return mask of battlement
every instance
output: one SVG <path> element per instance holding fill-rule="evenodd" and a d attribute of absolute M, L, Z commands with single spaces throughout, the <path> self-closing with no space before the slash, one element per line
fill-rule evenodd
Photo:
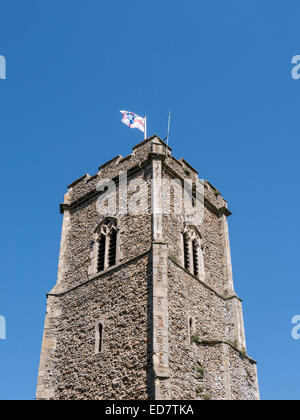
<path fill-rule="evenodd" d="M 163 169 L 174 177 L 182 181 L 186 179 L 193 180 L 198 180 L 198 171 L 194 168 L 183 158 L 177 159 L 172 155 L 172 149 L 162 140 L 156 134 L 136 145 L 132 149 L 132 153 L 124 157 L 119 155 L 98 167 L 97 173 L 92 176 L 88 174 L 83 175 L 68 186 L 68 192 L 64 204 L 60 206 L 62 212 L 68 205 L 73 206 L 80 202 L 90 198 L 92 194 L 97 194 L 96 187 L 99 181 L 106 179 L 111 179 L 117 182 L 119 173 L 125 171 L 131 174 L 150 164 L 154 158 L 160 157 L 163 162 Z M 220 193 L 210 182 L 204 181 L 205 195 L 205 203 L 212 211 L 219 212 L 225 212 L 228 217 L 231 213 L 227 208 L 227 202 Z"/>

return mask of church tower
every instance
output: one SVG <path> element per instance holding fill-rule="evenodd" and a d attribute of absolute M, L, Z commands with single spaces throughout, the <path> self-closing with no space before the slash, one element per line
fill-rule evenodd
<path fill-rule="evenodd" d="M 247 355 L 241 301 L 234 291 L 227 219 L 230 214 L 227 204 L 218 191 L 207 181 L 199 182 L 197 171 L 183 159 L 175 160 L 169 147 L 156 135 L 133 147 L 132 153 L 126 157 L 118 156 L 100 167 L 95 176 L 85 175 L 70 185 L 61 208 L 63 221 L 57 283 L 48 296 L 47 307 L 37 387 L 37 399 L 53 400 L 102 399 L 118 400 L 127 399 L 259 400 L 256 362 Z M 185 205 L 188 190 L 191 194 L 193 217 Z M 203 187 L 199 195 L 196 189 L 197 184 Z M 109 211 L 103 214 L 105 206 Z"/>

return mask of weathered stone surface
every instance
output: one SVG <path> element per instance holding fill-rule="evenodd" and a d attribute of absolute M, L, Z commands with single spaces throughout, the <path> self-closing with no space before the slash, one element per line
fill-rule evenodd
<path fill-rule="evenodd" d="M 243 318 L 240 299 L 234 293 L 227 222 L 227 204 L 218 191 L 206 181 L 204 187 L 205 199 L 204 220 L 195 227 L 198 236 L 205 269 L 195 276 L 192 261 L 188 269 L 184 269 L 184 249 L 183 234 L 187 220 L 185 215 L 162 214 L 161 209 L 165 207 L 162 189 L 162 177 L 169 183 L 176 179 L 197 179 L 197 172 L 186 161 L 173 158 L 163 142 L 155 136 L 134 147 L 131 155 L 124 158 L 120 156 L 101 166 L 98 173 L 91 178 L 88 174 L 71 184 L 61 207 L 64 214 L 57 283 L 48 298 L 37 390 L 37 399 L 253 399 L 259 399 L 255 362 L 246 355 Z M 148 189 L 139 198 L 148 202 L 149 211 L 144 214 L 123 214 L 118 216 L 118 257 L 116 265 L 101 273 L 96 272 L 94 240 L 95 230 L 103 219 L 97 211 L 96 204 L 99 194 L 96 188 L 99 181 L 109 178 L 117 180 L 120 171 L 127 171 L 129 182 L 145 179 Z M 96 351 L 99 322 L 103 327 L 102 351 Z M 171 208 L 176 199 L 171 190 Z M 129 191 L 129 200 L 133 197 L 135 190 Z M 122 198 L 117 207 L 124 203 Z"/>
<path fill-rule="evenodd" d="M 52 376 L 51 380 L 55 399 L 102 399 L 147 398 L 148 355 L 148 319 L 149 305 L 148 298 L 149 280 L 148 269 L 149 263 L 147 254 L 131 263 L 125 264 L 115 272 L 111 271 L 84 285 L 60 296 L 53 297 L 61 309 L 61 315 L 50 320 L 46 336 L 44 340 L 44 346 L 54 350 L 54 342 L 50 337 L 55 333 L 56 343 L 55 360 L 48 370 L 44 370 L 44 376 Z M 95 326 L 97 319 L 104 323 L 103 352 L 95 355 Z"/>

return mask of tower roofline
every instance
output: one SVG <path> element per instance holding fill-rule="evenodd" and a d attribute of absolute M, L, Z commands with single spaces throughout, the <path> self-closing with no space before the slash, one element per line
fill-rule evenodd
<path fill-rule="evenodd" d="M 170 173 L 182 180 L 186 178 L 193 179 L 197 179 L 199 175 L 198 171 L 189 163 L 183 158 L 177 159 L 172 154 L 172 149 L 165 141 L 155 134 L 132 147 L 132 152 L 126 156 L 118 155 L 98 167 L 98 171 L 93 176 L 86 174 L 77 179 L 67 187 L 69 191 L 65 198 L 65 204 L 69 205 L 73 205 L 78 202 L 82 202 L 86 197 L 90 197 L 95 191 L 95 184 L 98 178 L 110 178 L 115 179 L 119 171 L 135 171 L 142 163 L 144 164 L 159 155 L 165 161 L 164 168 Z M 209 182 L 205 180 L 204 184 L 206 193 L 206 202 L 208 207 L 215 213 L 225 213 L 228 217 L 231 213 L 227 207 L 227 202 L 218 190 Z M 223 199 L 219 201 L 220 196 Z"/>
<path fill-rule="evenodd" d="M 132 150 L 134 150 L 142 146 L 148 142 L 152 141 L 156 139 L 162 144 L 166 147 L 168 148 L 168 150 L 172 151 L 172 149 L 171 147 L 167 145 L 168 144 L 157 135 L 155 134 L 151 136 L 134 146 L 133 146 Z"/>
<path fill-rule="evenodd" d="M 85 174 L 72 182 L 72 183 L 67 186 L 68 189 L 75 187 L 78 184 L 83 181 L 87 181 L 96 176 L 97 176 L 100 170 L 105 168 L 112 164 L 124 161 L 128 159 L 132 156 L 132 153 L 124 157 L 121 155 L 116 156 L 108 161 L 99 166 L 97 174 L 96 174 L 92 176 L 89 174 Z M 164 146 L 171 152 L 172 148 L 157 135 L 155 134 L 140 142 L 131 148 L 134 154 L 135 150 L 145 145 L 150 142 L 154 143 L 155 139 L 157 141 Z M 194 169 L 193 170 L 196 172 Z"/>

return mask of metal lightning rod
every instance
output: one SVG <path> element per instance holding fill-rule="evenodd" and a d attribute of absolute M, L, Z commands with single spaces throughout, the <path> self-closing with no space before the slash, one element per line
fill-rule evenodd
<path fill-rule="evenodd" d="M 169 155 L 168 151 L 169 147 L 170 128 L 171 120 L 171 110 L 169 111 L 168 122 L 168 129 L 166 138 L 163 140 L 166 141 L 167 145 L 166 152 L 166 157 L 165 161 L 163 165 L 164 166 L 164 170 L 166 169 L 168 156 Z"/>

